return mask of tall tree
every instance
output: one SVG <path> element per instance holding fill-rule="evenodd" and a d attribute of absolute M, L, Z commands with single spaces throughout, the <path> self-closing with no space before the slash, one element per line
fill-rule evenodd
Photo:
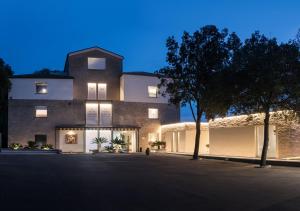
<path fill-rule="evenodd" d="M 240 48 L 234 55 L 232 66 L 236 76 L 235 83 L 236 81 L 235 87 L 239 91 L 235 92 L 234 107 L 237 113 L 264 113 L 264 142 L 261 157 L 260 167 L 265 167 L 269 142 L 269 128 L 270 112 L 289 109 L 295 109 L 299 104 L 300 82 L 299 49 L 295 41 L 293 42 L 278 44 L 275 38 L 268 38 L 258 32 L 254 32 L 250 38 L 245 40 L 244 44 Z"/>
<path fill-rule="evenodd" d="M 163 95 L 169 95 L 171 103 L 178 105 L 189 106 L 191 110 L 196 126 L 195 146 L 194 150 L 193 159 L 198 159 L 200 142 L 201 129 L 201 118 L 205 115 L 207 119 L 212 118 L 217 115 L 223 115 L 227 113 L 229 102 L 229 93 L 224 90 L 226 87 L 222 81 L 223 76 L 231 62 L 231 57 L 235 49 L 239 49 L 240 41 L 236 34 L 233 33 L 229 35 L 227 28 L 219 31 L 217 27 L 213 25 L 207 25 L 191 35 L 184 31 L 180 45 L 173 37 L 169 37 L 166 44 L 167 48 L 167 59 L 168 65 L 156 72 L 161 80 L 160 85 Z"/>
<path fill-rule="evenodd" d="M 8 65 L 0 58 L 0 133 L 2 134 L 2 138 L 5 139 L 7 139 L 7 119 L 8 97 L 8 93 L 10 89 L 11 85 L 9 78 L 13 73 L 10 66 Z"/>

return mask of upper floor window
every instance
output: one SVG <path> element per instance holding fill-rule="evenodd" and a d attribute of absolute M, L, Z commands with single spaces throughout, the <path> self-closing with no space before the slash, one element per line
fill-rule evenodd
<path fill-rule="evenodd" d="M 148 86 L 148 96 L 153 98 L 157 98 L 158 88 L 155 86 Z"/>
<path fill-rule="evenodd" d="M 86 106 L 86 124 L 93 125 L 97 125 L 98 123 L 98 104 L 96 103 L 87 103 Z"/>
<path fill-rule="evenodd" d="M 47 106 L 36 106 L 35 109 L 35 117 L 42 118 L 47 117 Z"/>
<path fill-rule="evenodd" d="M 105 103 L 101 103 L 100 106 L 100 126 L 111 126 L 112 124 L 112 104 Z"/>
<path fill-rule="evenodd" d="M 38 82 L 34 85 L 36 85 L 36 94 L 47 94 L 48 92 L 48 84 L 43 82 Z"/>
<path fill-rule="evenodd" d="M 107 84 L 105 83 L 98 83 L 98 100 L 106 100 L 107 94 Z"/>
<path fill-rule="evenodd" d="M 106 68 L 106 58 L 96 58 L 88 57 L 88 69 L 101 70 L 107 69 Z"/>
<path fill-rule="evenodd" d="M 158 109 L 154 108 L 149 108 L 148 111 L 148 118 L 151 119 L 158 119 Z"/>
<path fill-rule="evenodd" d="M 95 100 L 97 97 L 97 87 L 96 83 L 88 83 L 88 99 L 93 100 Z"/>

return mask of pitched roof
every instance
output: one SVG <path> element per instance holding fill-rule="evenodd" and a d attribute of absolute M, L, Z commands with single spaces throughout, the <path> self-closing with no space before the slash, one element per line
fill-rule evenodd
<path fill-rule="evenodd" d="M 70 56 L 78 54 L 87 52 L 95 50 L 102 51 L 100 52 L 106 53 L 121 59 L 124 59 L 124 57 L 118 54 L 105 49 L 101 48 L 97 46 L 93 46 L 95 47 L 91 47 L 75 51 L 71 52 L 68 53 L 67 56 Z"/>
<path fill-rule="evenodd" d="M 149 72 L 138 71 L 136 72 L 124 72 L 121 74 L 126 75 L 135 75 L 146 76 L 157 77 L 157 74 Z"/>

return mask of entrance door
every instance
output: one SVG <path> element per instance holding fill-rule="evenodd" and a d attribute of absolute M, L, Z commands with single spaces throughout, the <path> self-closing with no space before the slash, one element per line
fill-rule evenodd
<path fill-rule="evenodd" d="M 91 130 L 87 129 L 86 131 L 85 140 L 86 138 L 85 152 L 88 153 L 92 151 L 92 150 L 96 150 L 98 146 L 96 146 L 98 145 L 93 143 L 93 142 L 96 137 L 98 137 L 98 130 Z"/>

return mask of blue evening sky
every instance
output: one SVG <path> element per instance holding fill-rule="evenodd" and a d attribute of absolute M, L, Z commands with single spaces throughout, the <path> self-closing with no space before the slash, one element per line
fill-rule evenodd
<path fill-rule="evenodd" d="M 165 41 L 168 36 L 173 35 L 179 39 L 184 30 L 191 32 L 206 24 L 215 24 L 220 28 L 227 27 L 230 31 L 234 31 L 243 39 L 247 37 L 255 30 L 259 30 L 268 36 L 275 36 L 281 41 L 286 41 L 294 37 L 300 25 L 300 0 L 180 0 L 150 0 L 104 1 L 98 0 L 92 1 L 88 0 L 82 1 L 76 0 L 0 0 L 0 11 L 0 58 L 4 59 L 6 63 L 10 64 L 16 74 L 29 73 L 45 67 L 52 69 L 63 69 L 66 54 L 72 51 L 97 45 L 125 56 L 124 71 L 146 71 L 153 72 L 165 65 Z M 189 111 L 186 107 L 182 111 L 182 120 L 193 120 Z"/>

